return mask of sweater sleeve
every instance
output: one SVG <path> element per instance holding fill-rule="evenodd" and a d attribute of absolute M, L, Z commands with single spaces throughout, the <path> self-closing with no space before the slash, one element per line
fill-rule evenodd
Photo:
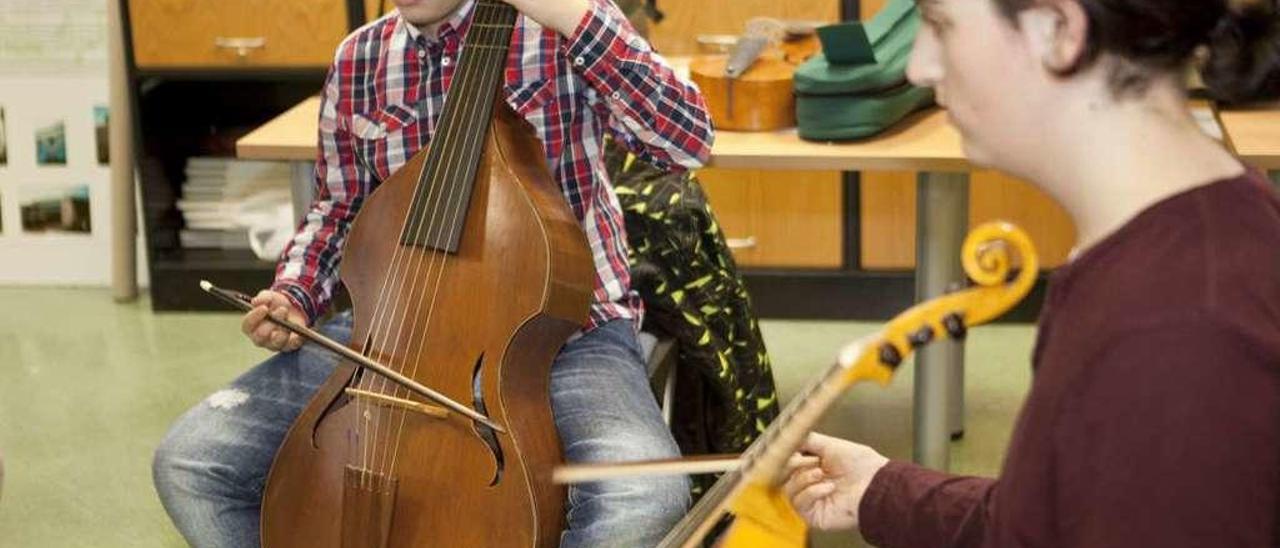
<path fill-rule="evenodd" d="M 957 476 L 931 470 L 909 463 L 892 461 L 877 473 L 862 500 L 859 509 L 862 536 L 870 543 L 881 548 L 914 547 L 979 546 L 988 515 L 994 507 L 995 479 Z"/>

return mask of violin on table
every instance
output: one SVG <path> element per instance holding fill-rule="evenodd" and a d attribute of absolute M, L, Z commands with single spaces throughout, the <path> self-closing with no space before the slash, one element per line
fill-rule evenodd
<path fill-rule="evenodd" d="M 718 129 L 741 131 L 771 131 L 795 126 L 794 74 L 795 68 L 821 49 L 816 32 L 818 23 L 786 22 L 770 18 L 757 18 L 748 22 L 745 35 L 728 41 L 715 37 L 704 37 L 700 40 L 706 47 L 730 49 L 729 53 L 706 54 L 695 57 L 690 64 L 690 77 L 698 85 L 706 100 L 711 118 Z"/>

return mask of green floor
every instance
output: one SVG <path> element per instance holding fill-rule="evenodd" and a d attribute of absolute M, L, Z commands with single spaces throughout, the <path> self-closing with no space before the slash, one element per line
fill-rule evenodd
<path fill-rule="evenodd" d="M 150 453 L 174 417 L 265 355 L 239 335 L 237 317 L 230 314 L 153 314 L 147 302 L 116 306 L 105 290 L 0 288 L 0 452 L 4 453 L 5 475 L 0 504 L 0 547 L 179 547 L 185 544 L 169 524 L 150 486 Z M 1030 325 L 983 327 L 972 332 L 967 352 L 968 371 L 966 439 L 952 445 L 953 471 L 988 475 L 997 470 L 1012 426 L 1012 420 L 1029 382 L 1028 358 L 1034 334 Z M 911 375 L 908 367 L 890 388 L 857 387 L 829 417 L 823 430 L 872 444 L 891 457 L 911 457 Z M 765 321 L 763 327 L 784 400 L 828 363 L 841 343 L 877 328 L 868 323 Z M 850 545 L 849 537 L 824 537 L 817 543 L 824 546 Z"/>

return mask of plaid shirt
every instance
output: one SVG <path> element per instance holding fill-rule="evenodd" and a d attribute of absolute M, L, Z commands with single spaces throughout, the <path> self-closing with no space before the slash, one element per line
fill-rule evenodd
<path fill-rule="evenodd" d="M 643 310 L 638 296 L 631 290 L 623 215 L 603 163 L 603 137 L 607 131 L 639 155 L 669 170 L 698 168 L 709 156 L 712 132 L 703 99 L 694 85 L 678 77 L 635 31 L 610 0 L 593 0 L 590 11 L 569 39 L 521 15 L 513 34 L 504 87 L 507 102 L 535 127 L 543 143 L 549 168 L 585 233 L 595 262 L 594 300 L 587 329 L 617 318 L 638 320 Z M 313 321 L 327 309 L 334 291 L 343 243 L 362 203 L 379 184 L 430 143 L 476 2 L 470 1 L 440 27 L 437 38 L 431 40 L 394 12 L 355 31 L 339 47 L 325 85 L 319 123 L 319 155 L 316 167 L 317 196 L 291 244 L 284 251 L 272 289 L 285 294 Z"/>

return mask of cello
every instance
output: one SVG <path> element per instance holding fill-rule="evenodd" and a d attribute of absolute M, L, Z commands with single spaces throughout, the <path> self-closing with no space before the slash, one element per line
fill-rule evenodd
<path fill-rule="evenodd" d="M 344 359 L 293 423 L 270 469 L 263 496 L 261 541 L 267 547 L 555 546 L 563 527 L 565 490 L 551 483 L 550 470 L 560 459 L 560 446 L 550 410 L 549 366 L 565 340 L 585 324 L 595 271 L 584 234 L 551 175 L 535 130 L 506 104 L 501 92 L 517 10 L 500 0 L 478 0 L 434 138 L 368 197 L 349 232 L 341 276 L 353 303 L 352 349 L 358 359 Z M 385 374 L 373 375 L 364 362 L 379 364 L 466 407 L 469 414 L 427 402 Z"/>

